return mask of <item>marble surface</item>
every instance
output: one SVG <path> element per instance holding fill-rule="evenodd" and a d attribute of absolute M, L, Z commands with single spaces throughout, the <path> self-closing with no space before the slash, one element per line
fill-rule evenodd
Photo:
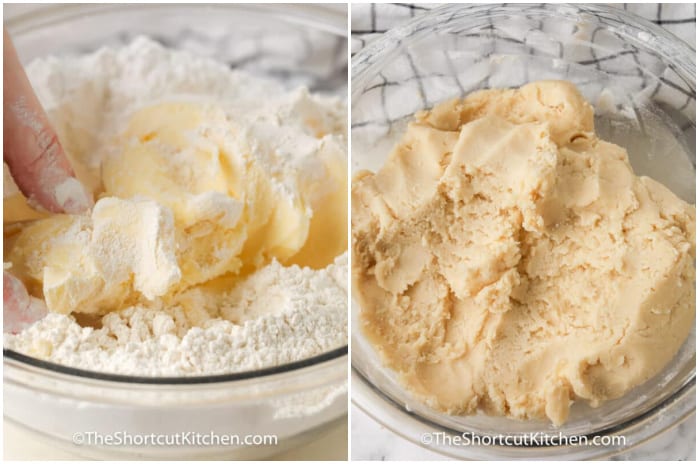
<path fill-rule="evenodd" d="M 400 437 L 382 426 L 354 405 L 351 410 L 351 460 L 380 460 L 384 461 L 401 460 L 409 461 L 428 460 L 448 460 L 449 458 L 421 447 Z M 653 460 L 696 460 L 696 429 L 695 414 L 677 428 L 667 432 L 646 443 L 613 458 L 613 460 Z"/>

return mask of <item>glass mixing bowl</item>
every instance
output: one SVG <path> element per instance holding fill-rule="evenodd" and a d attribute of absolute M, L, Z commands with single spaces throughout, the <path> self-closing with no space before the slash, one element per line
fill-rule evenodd
<path fill-rule="evenodd" d="M 661 28 L 619 9 L 598 5 L 518 5 L 446 5 L 388 32 L 358 53 L 352 60 L 351 102 L 352 170 L 368 169 L 374 171 L 381 167 L 414 112 L 479 89 L 518 86 L 540 79 L 564 79 L 574 82 L 596 109 L 596 130 L 603 139 L 627 148 L 635 173 L 659 180 L 687 202 L 695 203 L 695 51 Z M 555 458 L 602 458 L 621 452 L 673 427 L 695 411 L 695 330 L 671 363 L 655 377 L 622 397 L 594 409 L 580 402 L 573 406 L 569 421 L 558 429 L 543 421 L 520 421 L 482 415 L 460 417 L 441 414 L 416 401 L 403 389 L 392 372 L 383 367 L 375 351 L 359 330 L 354 330 L 351 345 L 353 400 L 362 410 L 398 434 L 418 444 L 452 457 L 472 459 Z M 552 444 L 545 446 L 469 446 L 429 443 L 424 434 L 438 432 L 453 436 L 466 432 L 483 438 L 501 434 L 512 437 L 537 432 L 556 439 L 560 436 L 597 436 L 624 435 L 627 443 L 604 446 L 572 446 Z M 352 327 L 359 327 L 357 303 L 352 303 Z"/>
<path fill-rule="evenodd" d="M 308 442 L 332 426 L 345 420 L 347 412 L 347 345 L 317 356 L 282 366 L 250 372 L 204 377 L 172 378 L 151 378 L 101 374 L 52 364 L 4 350 L 4 419 L 69 452 L 91 458 L 134 459 L 191 459 L 200 458 L 243 459 L 264 458 Z M 169 47 L 185 49 L 229 63 L 230 67 L 276 78 L 291 86 L 305 85 L 313 91 L 347 96 L 347 21 L 345 12 L 312 5 L 53 5 L 34 9 L 5 22 L 22 59 L 28 61 L 39 56 L 91 52 L 104 45 L 120 45 L 143 33 Z M 278 444 L 263 446 L 109 446 L 75 445 L 89 433 L 111 435 L 118 433 L 136 435 L 188 433 L 219 436 L 276 435 Z"/>

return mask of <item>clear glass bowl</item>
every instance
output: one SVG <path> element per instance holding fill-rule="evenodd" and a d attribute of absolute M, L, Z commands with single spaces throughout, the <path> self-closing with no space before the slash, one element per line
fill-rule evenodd
<path fill-rule="evenodd" d="M 70 452 L 91 458 L 192 459 L 196 458 L 249 459 L 268 457 L 309 441 L 334 424 L 344 420 L 347 413 L 347 345 L 315 357 L 273 368 L 227 375 L 180 378 L 153 378 L 103 374 L 60 366 L 4 349 L 4 418 Z M 43 6 L 9 20 L 5 23 L 23 60 L 28 61 L 39 56 L 87 53 L 105 45 L 125 44 L 137 35 L 147 35 L 169 47 L 189 50 L 225 62 L 238 69 L 276 78 L 291 86 L 305 85 L 314 91 L 347 96 L 347 20 L 344 12 L 311 5 L 128 5 L 75 5 Z M 276 435 L 278 443 L 272 446 L 224 446 L 192 447 L 143 446 L 127 447 L 73 446 L 74 433 L 168 434 L 186 432 L 223 435 Z"/>
<path fill-rule="evenodd" d="M 438 8 L 381 36 L 353 58 L 351 92 L 352 170 L 368 169 L 375 172 L 383 163 L 413 113 L 478 89 L 517 86 L 539 79 L 565 79 L 574 82 L 596 109 L 596 130 L 602 138 L 626 147 L 636 174 L 649 176 L 665 184 L 684 200 L 695 203 L 695 51 L 659 27 L 619 9 L 598 5 L 520 5 L 449 5 Z M 607 457 L 630 448 L 678 424 L 695 411 L 695 330 L 663 372 L 618 400 L 611 401 L 595 409 L 578 402 L 572 409 L 569 421 L 559 429 L 538 420 L 526 422 L 482 415 L 460 417 L 442 414 L 423 405 L 405 392 L 391 371 L 383 367 L 374 350 L 358 329 L 352 333 L 353 401 L 368 414 L 406 439 L 451 457 L 467 459 L 560 458 L 574 459 Z M 439 446 L 421 442 L 422 434 L 432 432 L 489 436 L 501 434 L 514 436 L 538 431 L 552 437 L 580 435 L 626 435 L 625 446 Z M 357 303 L 352 302 L 352 327 L 359 327 Z"/>

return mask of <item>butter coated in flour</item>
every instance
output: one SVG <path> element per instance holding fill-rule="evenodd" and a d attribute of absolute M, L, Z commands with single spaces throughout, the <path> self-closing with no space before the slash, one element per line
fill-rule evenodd
<path fill-rule="evenodd" d="M 290 92 L 278 82 L 232 70 L 226 64 L 162 46 L 142 36 L 121 48 L 106 47 L 86 55 L 40 58 L 27 65 L 28 75 L 80 180 L 98 200 L 88 215 L 49 215 L 31 209 L 5 169 L 4 222 L 38 220 L 5 228 L 5 267 L 21 279 L 33 296 L 44 299 L 51 313 L 20 333 L 4 335 L 4 347 L 33 357 L 88 370 L 143 376 L 189 376 L 248 371 L 298 361 L 347 344 L 347 188 L 346 107 L 340 99 L 312 94 L 302 87 Z"/>

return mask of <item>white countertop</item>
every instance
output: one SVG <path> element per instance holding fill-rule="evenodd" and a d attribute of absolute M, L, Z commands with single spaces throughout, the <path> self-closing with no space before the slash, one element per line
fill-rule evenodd
<path fill-rule="evenodd" d="M 56 447 L 8 421 L 3 419 L 3 441 L 4 447 L 3 456 L 4 460 L 85 460 L 81 457 Z M 331 428 L 314 441 L 300 447 L 272 457 L 271 460 L 298 461 L 320 460 L 325 461 L 345 461 L 348 457 L 348 447 L 347 438 L 348 430 L 347 421 L 341 421 L 340 425 Z"/>

